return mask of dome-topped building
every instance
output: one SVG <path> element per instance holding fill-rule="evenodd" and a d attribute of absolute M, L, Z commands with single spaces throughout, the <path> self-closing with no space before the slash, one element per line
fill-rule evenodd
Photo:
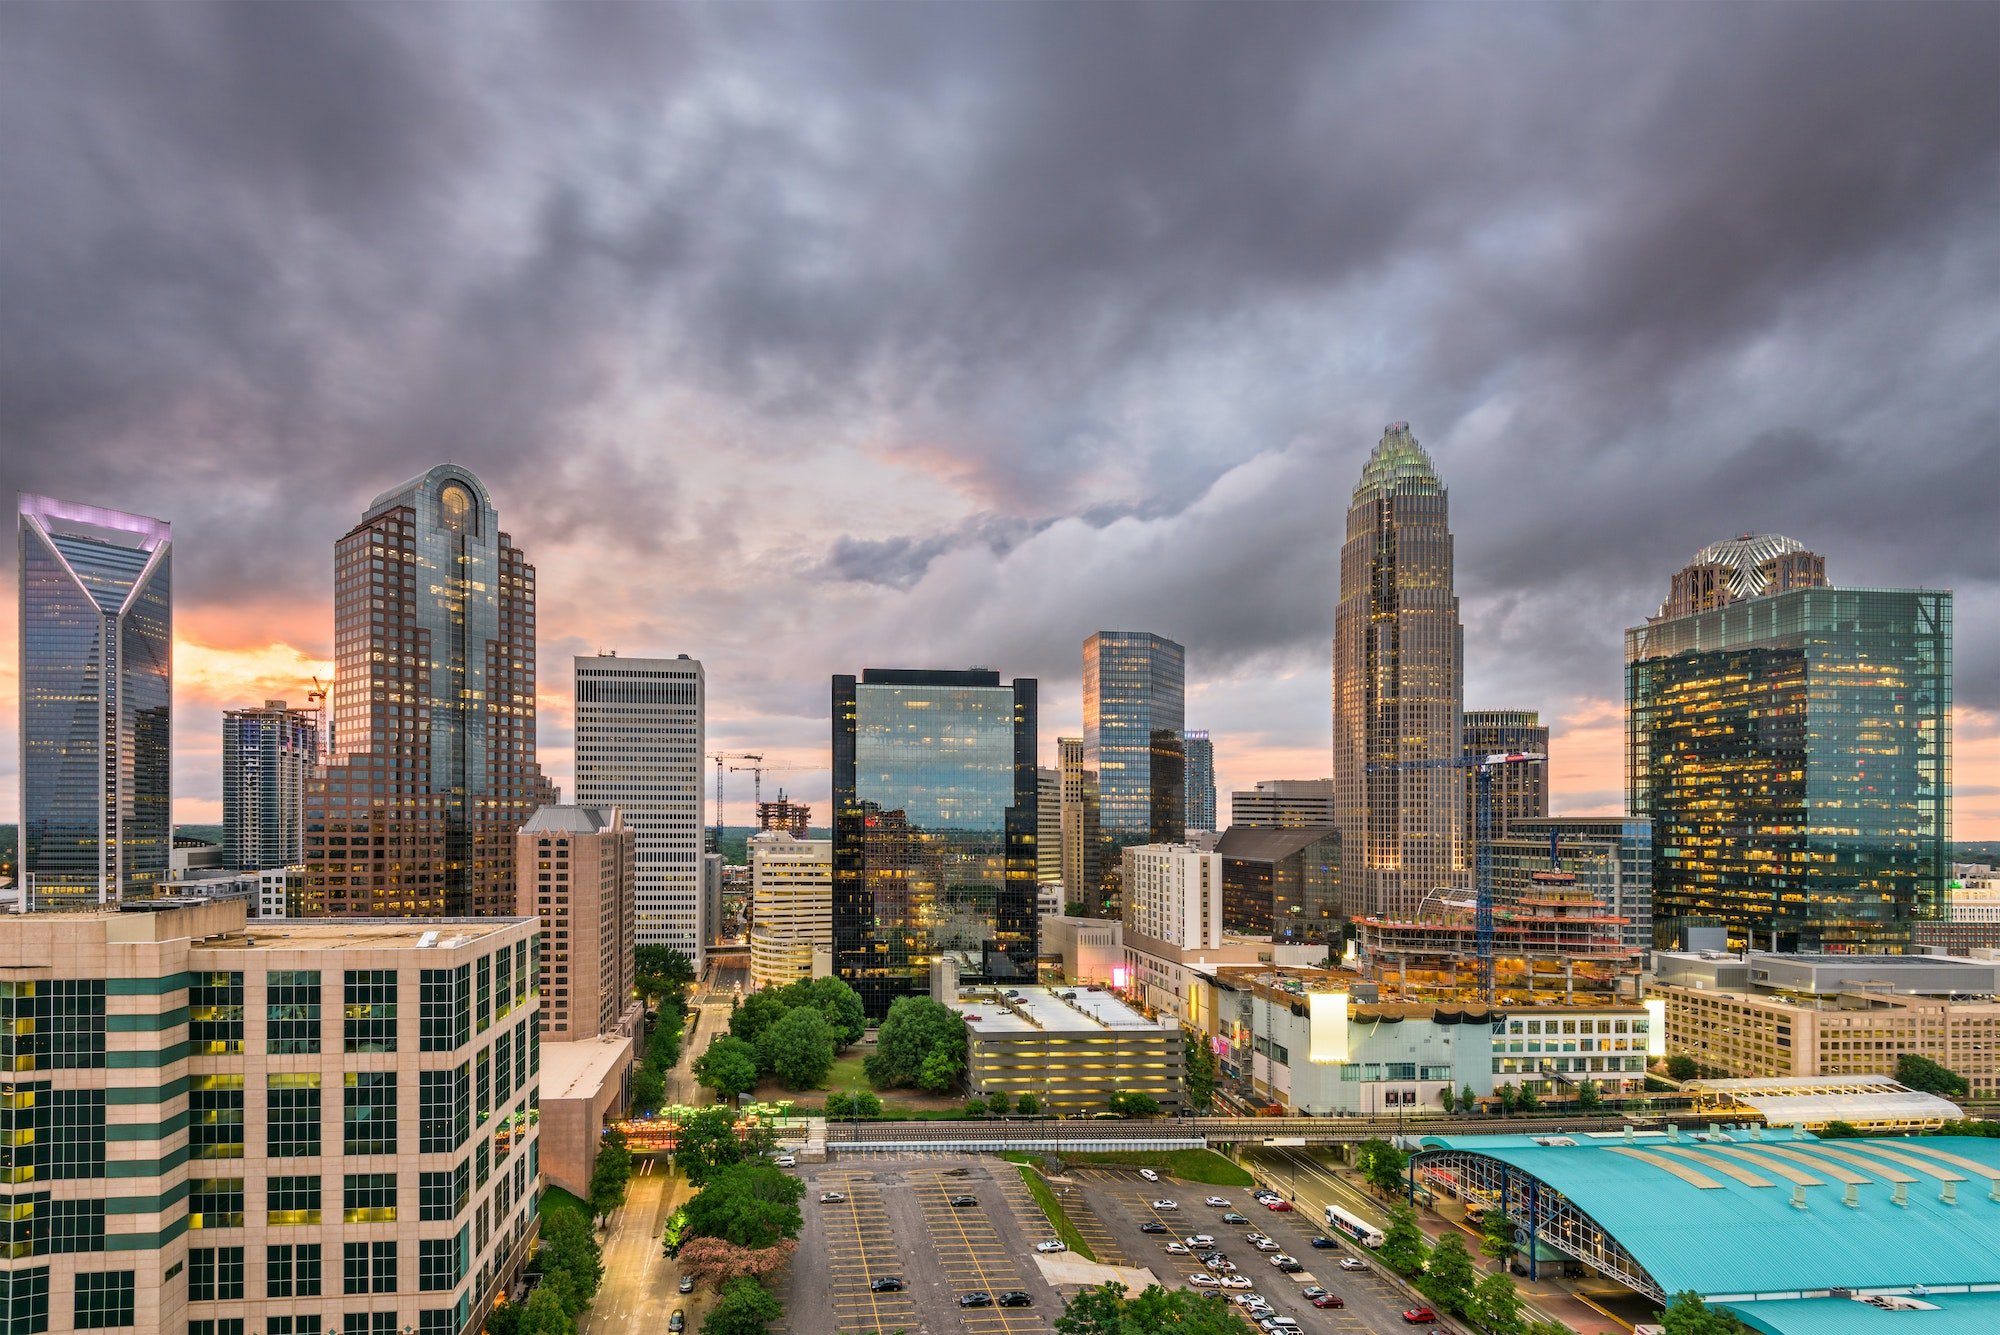
<path fill-rule="evenodd" d="M 1779 534 L 1745 534 L 1707 546 L 1697 553 L 1692 562 L 1673 576 L 1668 597 L 1658 615 L 1663 618 L 1710 610 L 1730 603 L 1796 588 L 1827 586 L 1824 557 L 1808 550 L 1796 540 Z"/>

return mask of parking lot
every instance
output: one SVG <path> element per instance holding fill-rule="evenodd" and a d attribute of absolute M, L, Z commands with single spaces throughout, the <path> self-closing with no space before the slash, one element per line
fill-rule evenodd
<path fill-rule="evenodd" d="M 798 1169 L 806 1184 L 805 1225 L 784 1293 L 787 1316 L 776 1329 L 792 1335 L 888 1335 L 898 1331 L 982 1335 L 1047 1335 L 1063 1304 L 1034 1262 L 1033 1245 L 1051 1232 L 1012 1164 L 994 1158 L 937 1155 L 845 1160 Z M 959 1296 L 977 1291 L 998 1297 L 1009 1290 L 1028 1293 L 1031 1306 L 960 1308 Z M 872 1283 L 887 1278 L 902 1281 L 899 1292 L 874 1292 Z M 973 1196 L 978 1204 L 956 1208 L 949 1203 L 953 1195 Z M 821 1194 L 839 1192 L 844 1201 L 821 1203 Z"/>
<path fill-rule="evenodd" d="M 1379 1272 L 1365 1250 L 1337 1239 L 1336 1249 L 1312 1249 L 1310 1239 L 1324 1232 L 1305 1210 L 1271 1211 L 1256 1203 L 1249 1188 L 1225 1188 L 1178 1182 L 1163 1175 L 1158 1183 L 1145 1182 L 1134 1168 L 1087 1167 L 1073 1172 L 1080 1191 L 1135 1265 L 1151 1268 L 1169 1287 L 1190 1288 L 1189 1276 L 1206 1273 L 1198 1257 L 1167 1254 L 1165 1245 L 1202 1232 L 1216 1238 L 1216 1245 L 1277 1311 L 1298 1321 L 1307 1335 L 1382 1335 L 1412 1329 L 1400 1316 L 1410 1304 L 1403 1290 Z M 1312 1284 L 1328 1289 L 1345 1301 L 1343 1308 L 1317 1309 L 1299 1293 Z M 1305 1267 L 1298 1274 L 1285 1274 L 1269 1262 L 1277 1255 L 1291 1255 Z M 1279 1245 L 1276 1252 L 1259 1252 L 1245 1239 L 1253 1232 L 1262 1232 Z M 1363 1259 L 1364 1271 L 1344 1271 L 1338 1267 L 1342 1257 Z M 1247 1225 L 1224 1225 L 1220 1218 L 1231 1210 L 1250 1219 Z M 1230 1200 L 1231 1207 L 1211 1207 L 1202 1203 L 1210 1195 Z M 1154 1209 L 1151 1201 L 1171 1198 L 1178 1207 L 1173 1210 Z M 1151 1235 L 1141 1230 L 1148 1222 L 1163 1225 L 1169 1232 Z"/>

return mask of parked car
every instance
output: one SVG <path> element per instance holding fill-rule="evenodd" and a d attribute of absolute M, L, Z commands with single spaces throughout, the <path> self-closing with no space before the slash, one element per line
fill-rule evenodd
<path fill-rule="evenodd" d="M 1310 1245 L 1315 1249 L 1338 1249 L 1338 1243 L 1333 1239 L 1323 1235 L 1316 1235 L 1310 1241 Z"/>
<path fill-rule="evenodd" d="M 905 1287 L 902 1279 L 895 1277 L 880 1277 L 871 1281 L 870 1287 L 872 1292 L 901 1292 Z"/>
<path fill-rule="evenodd" d="M 1205 1198 L 1204 1204 L 1211 1207 L 1223 1208 L 1227 1208 L 1232 1204 L 1228 1199 L 1215 1196 L 1210 1196 Z"/>
<path fill-rule="evenodd" d="M 1220 1287 L 1220 1281 L 1214 1276 L 1204 1273 L 1197 1273 L 1188 1276 L 1187 1281 L 1191 1286 L 1206 1288 Z"/>
<path fill-rule="evenodd" d="M 1162 1211 L 1169 1211 L 1178 1210 L 1177 1201 L 1165 1198 L 1152 1200 L 1150 1204 L 1151 1208 Z"/>
<path fill-rule="evenodd" d="M 1402 1312 L 1402 1319 L 1409 1324 L 1417 1324 L 1437 1320 L 1435 1310 L 1427 1306 L 1421 1306 Z"/>
<path fill-rule="evenodd" d="M 1321 1309 L 1336 1308 L 1344 1308 L 1344 1299 L 1333 1293 L 1326 1293 L 1310 1299 L 1314 1306 Z"/>
<path fill-rule="evenodd" d="M 1279 1332 L 1294 1332 L 1303 1329 L 1295 1319 L 1286 1316 L 1278 1315 L 1260 1320 L 1259 1325 L 1269 1335 L 1275 1335 Z"/>
<path fill-rule="evenodd" d="M 1274 1258 L 1274 1263 L 1281 1272 L 1289 1274 L 1294 1274 L 1302 1272 L 1304 1268 L 1301 1263 L 1292 1258 L 1286 1257 L 1282 1258 Z"/>
<path fill-rule="evenodd" d="M 683 1311 L 676 1309 L 671 1315 L 668 1325 L 668 1332 L 681 1332 L 685 1330 L 686 1322 Z"/>
<path fill-rule="evenodd" d="M 796 1166 L 796 1156 L 788 1154 L 779 1156 L 775 1161 L 776 1165 L 782 1168 L 792 1168 Z"/>
<path fill-rule="evenodd" d="M 1269 1236 L 1257 1231 L 1253 1231 L 1245 1234 L 1245 1240 L 1253 1245 L 1260 1242 L 1271 1242 L 1273 1241 Z"/>
<path fill-rule="evenodd" d="M 1159 1182 L 1159 1174 L 1151 1169 L 1143 1168 L 1139 1170 L 1141 1178 L 1148 1182 Z"/>
<path fill-rule="evenodd" d="M 1343 1271 L 1357 1272 L 1366 1270 L 1366 1264 L 1359 1259 L 1351 1256 L 1341 1258 L 1338 1264 Z"/>
<path fill-rule="evenodd" d="M 1259 1252 L 1274 1252 L 1280 1250 L 1280 1244 L 1268 1238 L 1261 1238 L 1252 1244 Z"/>
<path fill-rule="evenodd" d="M 678 1284 L 678 1292 L 683 1295 L 692 1293 L 694 1288 L 694 1280 L 692 1276 L 684 1274 L 680 1278 Z"/>
<path fill-rule="evenodd" d="M 1191 1248 L 1181 1242 L 1172 1242 L 1165 1245 L 1166 1253 L 1172 1255 L 1191 1255 Z"/>
<path fill-rule="evenodd" d="M 1056 1239 L 1052 1239 L 1036 1244 L 1037 1253 L 1053 1253 L 1064 1252 L 1068 1250 L 1065 1243 Z"/>
<path fill-rule="evenodd" d="M 1213 1236 L 1205 1233 L 1196 1233 L 1186 1237 L 1182 1240 L 1191 1247 L 1213 1246 L 1216 1240 Z"/>
<path fill-rule="evenodd" d="M 1289 1212 L 1293 1210 L 1291 1202 L 1280 1198 L 1268 1200 L 1264 1202 L 1267 1209 L 1277 1212 Z"/>
<path fill-rule="evenodd" d="M 1308 1300 L 1316 1298 L 1328 1292 L 1324 1287 L 1315 1284 L 1306 1286 L 1300 1290 L 1300 1295 Z"/>
<path fill-rule="evenodd" d="M 960 1295 L 958 1305 L 962 1308 L 980 1308 L 992 1306 L 993 1300 L 990 1294 L 982 1291 L 976 1291 Z"/>
<path fill-rule="evenodd" d="M 1140 1225 L 1140 1231 L 1149 1234 L 1164 1234 L 1170 1232 L 1165 1224 L 1157 1221 L 1149 1221 Z"/>
<path fill-rule="evenodd" d="M 971 1195 L 954 1195 L 949 1198 L 949 1204 L 955 1208 L 975 1207 L 978 1203 L 977 1198 Z"/>
<path fill-rule="evenodd" d="M 1248 1218 L 1240 1213 L 1231 1211 L 1221 1216 L 1222 1223 L 1233 1225 L 1244 1225 L 1249 1223 Z"/>
<path fill-rule="evenodd" d="M 1031 1295 L 1024 1291 L 1006 1291 L 998 1294 L 997 1301 L 998 1305 L 1004 1307 L 1022 1307 L 1031 1306 L 1033 1301 Z"/>
<path fill-rule="evenodd" d="M 1252 1288 L 1252 1281 L 1245 1277 L 1231 1274 L 1222 1276 L 1220 1282 L 1223 1288 L 1234 1290 L 1246 1290 Z"/>
<path fill-rule="evenodd" d="M 835 1191 L 829 1191 L 820 1193 L 819 1203 L 836 1203 L 843 1202 L 847 1199 L 843 1193 Z"/>

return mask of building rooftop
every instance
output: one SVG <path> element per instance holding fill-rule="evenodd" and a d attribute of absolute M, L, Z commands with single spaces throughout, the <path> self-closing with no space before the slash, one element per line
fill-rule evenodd
<path fill-rule="evenodd" d="M 1000 1035 L 1037 1032 L 1086 1033 L 1125 1029 L 1146 1030 L 1177 1027 L 1170 1022 L 1149 1020 L 1108 990 L 1082 985 L 1058 988 L 981 989 L 962 993 L 952 1007 L 964 1015 L 975 1032 Z"/>
<path fill-rule="evenodd" d="M 248 924 L 245 932 L 199 940 L 200 948 L 309 949 L 317 950 L 448 949 L 506 931 L 518 925 L 539 926 L 539 919 L 509 917 L 453 919 L 259 919 Z"/>
<path fill-rule="evenodd" d="M 615 808 L 604 808 L 567 805 L 552 805 L 540 807 L 521 828 L 521 834 L 596 834 L 618 823 L 618 814 Z"/>
<path fill-rule="evenodd" d="M 575 1041 L 543 1041 L 540 1046 L 540 1091 L 544 1104 L 554 1100 L 593 1098 L 608 1079 L 615 1079 L 622 1065 L 631 1058 L 632 1041 L 627 1037 L 613 1034 Z"/>
<path fill-rule="evenodd" d="M 1291 827 L 1257 827 L 1233 824 L 1220 837 L 1215 850 L 1224 857 L 1254 861 L 1272 861 L 1289 856 L 1322 839 L 1339 836 L 1337 828 L 1331 825 L 1310 825 Z"/>

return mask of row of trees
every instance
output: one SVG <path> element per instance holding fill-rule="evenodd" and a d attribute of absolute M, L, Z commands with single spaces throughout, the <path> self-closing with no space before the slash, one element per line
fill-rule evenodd
<path fill-rule="evenodd" d="M 652 1013 L 644 1054 L 631 1079 L 632 1104 L 636 1111 L 652 1111 L 664 1102 L 666 1073 L 678 1062 L 687 1015 L 686 992 L 695 979 L 692 962 L 680 951 L 657 945 L 646 945 L 635 948 L 635 985 Z"/>
<path fill-rule="evenodd" d="M 1391 1221 L 1378 1255 L 1383 1264 L 1412 1283 L 1439 1312 L 1461 1319 L 1491 1335 L 1566 1335 L 1567 1328 L 1558 1322 L 1528 1319 L 1513 1279 L 1503 1271 L 1480 1277 L 1471 1256 L 1456 1233 L 1447 1234 L 1433 1247 L 1427 1244 L 1412 1212 L 1403 1206 L 1392 1210 Z"/>
<path fill-rule="evenodd" d="M 1232 1305 L 1202 1300 L 1200 1294 L 1153 1285 L 1132 1296 L 1126 1286 L 1113 1282 L 1078 1292 L 1054 1323 L 1057 1335 L 1243 1335 L 1245 1328 Z"/>
<path fill-rule="evenodd" d="M 576 1321 L 594 1297 L 603 1279 L 601 1252 L 587 1220 L 576 1209 L 559 1206 L 543 1210 L 538 1260 L 542 1277 L 525 1304 L 501 1303 L 494 1308 L 486 1323 L 487 1335 L 573 1335 Z"/>
<path fill-rule="evenodd" d="M 633 1169 L 633 1159 L 625 1136 L 613 1126 L 604 1133 L 588 1187 L 588 1204 L 594 1219 L 603 1220 L 624 1203 Z"/>
<path fill-rule="evenodd" d="M 717 1301 L 702 1323 L 702 1335 L 763 1335 L 769 1323 L 783 1317 L 783 1307 L 763 1282 L 790 1261 L 804 1219 L 800 1205 L 805 1189 L 803 1181 L 774 1167 L 765 1157 L 775 1144 L 769 1127 L 753 1124 L 739 1138 L 730 1109 L 720 1107 L 701 1110 L 682 1127 L 675 1162 L 701 1189 L 682 1211 L 678 1252 L 670 1239 L 665 1245 L 689 1276 L 717 1292 Z"/>
<path fill-rule="evenodd" d="M 866 1033 L 866 1014 L 859 995 L 843 981 L 831 977 L 797 981 L 783 988 L 761 990 L 741 1001 L 732 1016 L 729 1034 L 714 1041 L 693 1068 L 698 1081 L 725 1101 L 747 1091 L 766 1075 L 776 1075 L 790 1090 L 814 1089 L 824 1082 L 839 1052 L 861 1039 Z"/>

